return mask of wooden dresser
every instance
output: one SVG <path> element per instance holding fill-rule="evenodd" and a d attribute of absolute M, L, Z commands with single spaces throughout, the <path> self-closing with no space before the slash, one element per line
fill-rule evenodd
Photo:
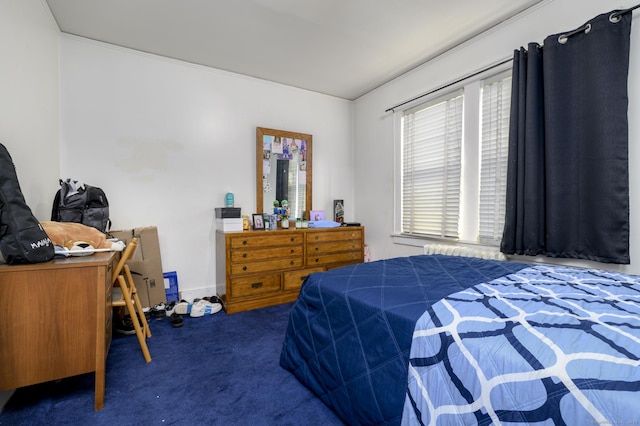
<path fill-rule="evenodd" d="M 294 301 L 306 276 L 312 273 L 347 265 L 364 262 L 364 227 L 339 227 L 335 228 L 275 230 L 234 232 L 216 232 L 216 275 L 218 296 L 222 299 L 227 313 L 232 313 Z"/>
<path fill-rule="evenodd" d="M 92 372 L 95 372 L 95 410 L 101 410 L 104 405 L 105 371 L 106 359 L 112 336 L 111 275 L 119 256 L 119 252 L 104 252 L 88 256 L 54 260 L 44 263 L 25 265 L 0 265 L 0 300 L 3 306 L 0 310 L 0 391 Z"/>

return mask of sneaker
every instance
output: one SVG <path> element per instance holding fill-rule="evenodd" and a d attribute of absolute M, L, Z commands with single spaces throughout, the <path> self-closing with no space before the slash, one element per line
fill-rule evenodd
<path fill-rule="evenodd" d="M 166 315 L 166 307 L 164 303 L 160 303 L 155 305 L 151 309 L 151 316 L 156 319 L 161 319 L 165 317 Z"/>
<path fill-rule="evenodd" d="M 201 299 L 203 300 L 196 300 L 193 305 L 191 309 L 190 316 L 193 317 L 201 317 L 205 315 L 214 314 L 218 312 L 222 309 L 222 305 L 219 303 L 213 303 L 207 300 Z"/>
<path fill-rule="evenodd" d="M 190 303 L 184 300 L 181 300 L 181 301 L 175 304 L 175 307 L 174 312 L 180 315 L 185 315 L 190 313 L 192 308 L 193 304 Z"/>
<path fill-rule="evenodd" d="M 209 297 L 204 297 L 203 299 L 208 301 L 212 303 L 218 303 L 222 305 L 222 301 L 218 296 L 214 295 Z"/>
<path fill-rule="evenodd" d="M 183 326 L 184 322 L 182 315 L 180 315 L 175 312 L 171 314 L 169 318 L 171 323 L 174 328 L 178 328 Z"/>
<path fill-rule="evenodd" d="M 120 321 L 114 322 L 114 328 L 117 333 L 125 335 L 132 335 L 136 333 L 134 326 L 129 315 L 127 315 Z"/>
<path fill-rule="evenodd" d="M 172 314 L 175 313 L 175 306 L 177 302 L 173 301 L 165 305 L 165 314 L 167 317 L 171 317 Z"/>

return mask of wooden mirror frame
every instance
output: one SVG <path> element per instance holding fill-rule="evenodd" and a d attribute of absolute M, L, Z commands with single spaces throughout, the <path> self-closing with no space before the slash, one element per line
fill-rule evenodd
<path fill-rule="evenodd" d="M 289 138 L 306 141 L 306 183 L 305 206 L 304 214 L 308 214 L 312 209 L 312 135 L 308 134 L 258 127 L 256 130 L 256 213 L 264 213 L 263 170 L 263 136 L 267 135 L 274 136 L 278 136 L 284 138 Z"/>

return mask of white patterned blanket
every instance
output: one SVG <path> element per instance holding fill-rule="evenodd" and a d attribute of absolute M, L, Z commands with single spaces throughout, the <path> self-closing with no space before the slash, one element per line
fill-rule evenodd
<path fill-rule="evenodd" d="M 640 425 L 640 315 L 640 277 L 603 271 L 561 267 L 535 266 L 456 293 L 433 305 L 417 322 L 411 346 L 408 385 L 402 424 L 448 425 L 497 424 L 580 425 Z"/>

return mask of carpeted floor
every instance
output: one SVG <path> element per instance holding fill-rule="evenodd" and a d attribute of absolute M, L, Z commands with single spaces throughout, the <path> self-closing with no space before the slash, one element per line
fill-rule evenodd
<path fill-rule="evenodd" d="M 184 327 L 174 329 L 167 319 L 149 320 L 153 336 L 147 341 L 153 360 L 150 364 L 145 363 L 135 336 L 114 335 L 107 362 L 105 409 L 94 413 L 94 382 L 93 373 L 18 389 L 0 414 L 0 425 L 255 425 L 342 425 L 341 421 L 291 374 L 279 366 L 279 357 L 291 303 L 230 315 L 223 312 L 200 318 L 185 317 Z"/>

